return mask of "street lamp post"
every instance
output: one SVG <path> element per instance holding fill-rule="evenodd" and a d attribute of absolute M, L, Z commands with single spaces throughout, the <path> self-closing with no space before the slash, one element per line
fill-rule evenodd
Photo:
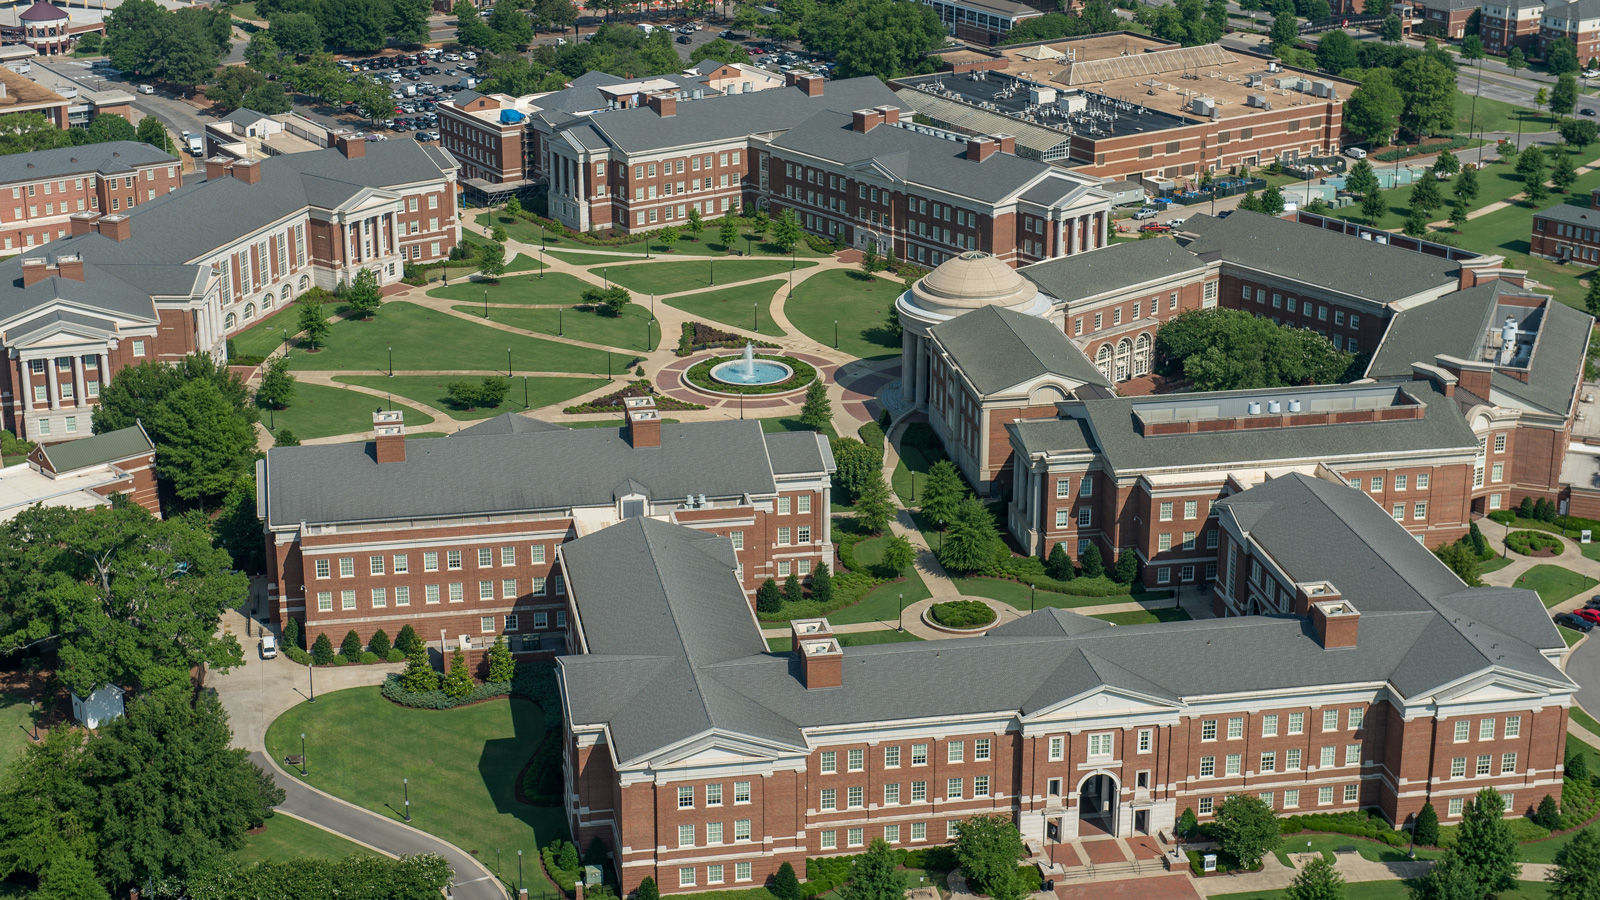
<path fill-rule="evenodd" d="M 714 278 L 714 257 L 708 261 L 709 271 L 709 285 L 713 287 L 715 283 Z"/>
<path fill-rule="evenodd" d="M 388 358 L 388 377 L 392 378 L 394 374 L 392 362 L 392 345 L 387 346 Z"/>
<path fill-rule="evenodd" d="M 609 290 L 608 266 L 603 267 L 603 275 L 604 285 L 605 289 Z"/>
<path fill-rule="evenodd" d="M 525 410 L 529 408 L 528 389 L 528 376 L 524 375 L 524 404 Z"/>
<path fill-rule="evenodd" d="M 487 293 L 486 287 L 484 290 L 484 312 L 483 316 L 485 319 L 489 319 L 489 313 Z"/>
<path fill-rule="evenodd" d="M 301 759 L 302 777 L 305 777 L 307 773 L 306 754 L 305 743 L 306 734 L 302 732 L 300 736 L 301 738 L 302 750 Z"/>
<path fill-rule="evenodd" d="M 316 701 L 314 683 L 314 662 L 308 658 L 308 674 L 310 691 L 309 695 L 308 702 L 314 704 Z"/>
<path fill-rule="evenodd" d="M 512 348 L 508 347 L 507 351 L 508 359 L 508 378 L 513 376 L 512 365 Z"/>
<path fill-rule="evenodd" d="M 283 353 L 285 357 L 289 354 L 288 339 L 286 329 L 282 329 L 283 339 Z"/>
<path fill-rule="evenodd" d="M 903 632 L 904 630 L 904 596 L 902 591 L 898 596 L 899 610 L 899 623 L 896 631 Z"/>
<path fill-rule="evenodd" d="M 564 307 L 558 307 L 558 336 L 564 336 Z"/>
<path fill-rule="evenodd" d="M 1030 583 L 1030 614 L 1035 611 L 1035 586 Z"/>
<path fill-rule="evenodd" d="M 407 823 L 411 821 L 408 778 L 403 778 L 403 788 L 405 792 L 405 799 L 404 803 L 405 807 L 404 819 Z"/>
<path fill-rule="evenodd" d="M 759 319 L 758 304 L 752 303 L 753 325 L 752 331 L 759 331 Z"/>
<path fill-rule="evenodd" d="M 835 343 L 835 350 L 839 349 L 838 325 L 838 321 L 836 318 L 834 321 Z"/>
<path fill-rule="evenodd" d="M 522 863 L 523 851 L 518 848 L 518 881 L 519 893 L 524 886 L 523 875 L 523 870 Z"/>

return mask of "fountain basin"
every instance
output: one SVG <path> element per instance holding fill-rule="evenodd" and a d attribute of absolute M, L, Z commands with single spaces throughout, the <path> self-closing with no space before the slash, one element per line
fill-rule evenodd
<path fill-rule="evenodd" d="M 764 359 L 734 360 L 720 363 L 711 368 L 709 375 L 712 379 L 723 384 L 738 385 L 766 385 L 777 384 L 788 380 L 794 376 L 794 369 L 785 363 Z"/>

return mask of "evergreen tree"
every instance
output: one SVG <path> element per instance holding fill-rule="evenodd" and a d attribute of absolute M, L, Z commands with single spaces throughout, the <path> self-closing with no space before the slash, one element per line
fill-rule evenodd
<path fill-rule="evenodd" d="M 687 220 L 686 227 L 691 237 L 691 240 L 698 242 L 699 236 L 702 232 L 704 228 L 704 221 L 697 207 L 691 205 L 687 213 Z"/>
<path fill-rule="evenodd" d="M 1600 896 L 1600 830 L 1592 826 L 1582 830 L 1554 856 L 1554 869 L 1548 877 L 1551 887 L 1549 894 L 1550 900 L 1594 900 Z"/>
<path fill-rule="evenodd" d="M 1426 211 L 1422 207 L 1412 206 L 1403 225 L 1403 232 L 1407 235 L 1414 237 L 1424 237 L 1427 233 L 1428 216 Z"/>
<path fill-rule="evenodd" d="M 284 447 L 301 446 L 300 441 L 291 429 L 287 427 L 281 427 L 274 437 L 274 447 Z"/>
<path fill-rule="evenodd" d="M 781 216 L 773 221 L 772 230 L 773 240 L 783 252 L 789 252 L 794 249 L 801 239 L 803 234 L 801 223 L 791 208 L 785 208 Z"/>
<path fill-rule="evenodd" d="M 296 379 L 288 370 L 288 360 L 282 356 L 274 358 L 268 362 L 260 384 L 255 395 L 255 401 L 258 406 L 270 409 L 280 410 L 288 407 L 294 399 Z"/>
<path fill-rule="evenodd" d="M 1071 580 L 1075 575 L 1074 567 L 1063 542 L 1058 541 L 1053 544 L 1046 561 L 1046 573 L 1053 579 L 1060 581 Z"/>
<path fill-rule="evenodd" d="M 1083 542 L 1080 558 L 1080 567 L 1085 578 L 1098 578 L 1106 574 L 1102 555 L 1097 543 L 1091 540 Z"/>
<path fill-rule="evenodd" d="M 1415 843 L 1424 846 L 1437 846 L 1440 837 L 1439 822 L 1436 812 L 1431 803 L 1426 803 L 1419 812 L 1414 826 L 1413 833 Z"/>
<path fill-rule="evenodd" d="M 1115 569 L 1114 580 L 1122 584 L 1133 584 L 1137 577 L 1138 571 L 1138 562 L 1136 553 L 1130 548 L 1123 548 L 1118 557 Z"/>
<path fill-rule="evenodd" d="M 1277 216 L 1284 212 L 1285 206 L 1280 188 L 1276 185 L 1271 185 L 1263 193 L 1259 202 L 1259 211 L 1266 215 Z"/>
<path fill-rule="evenodd" d="M 1480 895 L 1514 889 L 1520 869 L 1517 860 L 1517 842 L 1504 815 L 1504 803 L 1500 794 L 1491 787 L 1484 787 L 1465 807 L 1455 846 L 1455 850 L 1478 885 Z"/>
<path fill-rule="evenodd" d="M 474 686 L 466 664 L 464 652 L 458 647 L 452 653 L 449 669 L 443 679 L 441 688 L 446 695 L 458 701 L 464 699 L 471 694 Z"/>
<path fill-rule="evenodd" d="M 1525 495 L 1520 502 L 1517 508 L 1519 517 L 1530 519 L 1534 518 L 1535 501 L 1531 495 Z"/>
<path fill-rule="evenodd" d="M 1468 537 L 1474 551 L 1480 558 L 1485 558 L 1491 554 L 1489 543 L 1476 522 L 1470 522 Z"/>
<path fill-rule="evenodd" d="M 1431 867 L 1426 875 L 1416 883 L 1411 892 L 1411 900 L 1483 900 L 1486 892 L 1482 889 L 1470 864 L 1464 860 L 1458 850 L 1449 850 Z"/>
<path fill-rule="evenodd" d="M 1346 181 L 1346 188 L 1353 193 L 1364 195 L 1375 192 L 1380 188 L 1375 171 L 1369 160 L 1363 158 L 1350 168 Z"/>
<path fill-rule="evenodd" d="M 922 502 L 922 512 L 941 527 L 952 519 L 966 491 L 954 462 L 942 458 L 930 468 L 924 487 Z"/>
<path fill-rule="evenodd" d="M 409 656 L 418 649 L 423 647 L 423 643 L 416 633 L 412 625 L 406 624 L 402 628 L 396 638 L 394 646 Z"/>
<path fill-rule="evenodd" d="M 769 577 L 762 582 L 757 591 L 756 607 L 758 612 L 767 613 L 778 613 L 782 607 L 783 597 L 774 579 Z"/>
<path fill-rule="evenodd" d="M 1456 197 L 1469 201 L 1476 199 L 1479 190 L 1477 168 L 1466 168 L 1455 178 L 1452 190 Z"/>
<path fill-rule="evenodd" d="M 875 838 L 866 853 L 857 858 L 852 868 L 850 880 L 840 892 L 843 900 L 903 900 L 907 889 L 907 874 L 899 868 L 895 852 L 882 838 Z"/>
<path fill-rule="evenodd" d="M 1550 180 L 1556 189 L 1563 193 L 1567 193 L 1578 177 L 1570 154 L 1559 152 L 1555 152 L 1550 174 Z"/>
<path fill-rule="evenodd" d="M 1186 807 L 1180 817 L 1175 830 L 1180 838 L 1190 838 L 1198 832 L 1199 823 L 1193 808 Z"/>
<path fill-rule="evenodd" d="M 321 297 L 318 293 L 308 291 L 296 300 L 300 308 L 297 313 L 299 330 L 305 341 L 313 348 L 319 348 L 332 328 L 322 307 Z"/>
<path fill-rule="evenodd" d="M 1380 193 L 1374 192 L 1363 196 L 1360 205 L 1363 216 L 1371 223 L 1375 223 L 1389 211 L 1388 203 Z"/>
<path fill-rule="evenodd" d="M 863 528 L 874 534 L 882 532 L 894 514 L 894 506 L 889 489 L 880 472 L 875 472 L 867 482 L 855 504 L 856 518 Z"/>
<path fill-rule="evenodd" d="M 285 647 L 296 647 L 304 650 L 304 644 L 298 619 L 290 617 L 285 620 L 282 630 L 282 637 Z"/>
<path fill-rule="evenodd" d="M 1458 159 L 1449 149 L 1440 152 L 1431 170 L 1437 174 L 1453 176 L 1461 170 L 1461 165 Z"/>
<path fill-rule="evenodd" d="M 819 431 L 824 431 L 830 426 L 832 413 L 831 402 L 827 395 L 825 384 L 820 375 L 808 387 L 800 415 L 801 422 Z"/>
<path fill-rule="evenodd" d="M 813 570 L 811 587 L 813 600 L 818 603 L 824 605 L 830 604 L 834 598 L 831 572 L 825 561 L 819 561 Z"/>
<path fill-rule="evenodd" d="M 784 601 L 797 603 L 804 600 L 803 588 L 797 575 L 792 569 L 790 573 L 786 578 L 783 588 L 783 595 Z"/>
<path fill-rule="evenodd" d="M 886 578 L 899 578 L 911 566 L 915 556 L 915 551 L 908 539 L 900 535 L 889 535 L 883 539 L 881 570 Z"/>
<path fill-rule="evenodd" d="M 340 655 L 348 662 L 359 662 L 362 652 L 362 643 L 356 631 L 352 629 L 348 631 L 341 644 Z"/>
<path fill-rule="evenodd" d="M 780 900 L 803 900 L 803 890 L 792 865 L 786 861 L 780 867 L 775 875 L 770 892 Z M 646 898 L 643 893 L 643 884 L 638 900 L 659 900 L 658 897 Z"/>
<path fill-rule="evenodd" d="M 1458 198 L 1452 205 L 1449 220 L 1458 232 L 1468 219 L 1469 211 L 1466 201 Z"/>
<path fill-rule="evenodd" d="M 408 654 L 407 667 L 400 677 L 400 687 L 408 693 L 429 693 L 439 689 L 439 676 L 432 666 L 425 648 L 419 645 Z"/>
<path fill-rule="evenodd" d="M 1237 209 L 1246 211 L 1257 212 L 1262 212 L 1260 199 L 1255 195 L 1254 189 L 1250 189 L 1240 199 L 1237 205 Z"/>
<path fill-rule="evenodd" d="M 317 665 L 328 665 L 333 662 L 334 654 L 332 643 L 325 633 L 320 633 L 311 650 L 312 661 Z"/>
<path fill-rule="evenodd" d="M 1557 802 L 1552 795 L 1546 794 L 1541 801 L 1533 817 L 1535 824 L 1552 831 L 1556 830 L 1560 823 L 1560 812 Z"/>
<path fill-rule="evenodd" d="M 722 220 L 719 230 L 719 240 L 726 251 L 731 251 L 738 237 L 738 223 L 730 216 L 725 216 Z"/>
<path fill-rule="evenodd" d="M 866 245 L 863 249 L 863 255 L 861 263 L 863 271 L 870 274 L 877 271 L 879 259 L 878 249 L 875 241 L 867 241 Z"/>
<path fill-rule="evenodd" d="M 938 554 L 940 562 L 948 569 L 963 573 L 987 572 L 993 569 L 998 557 L 1006 548 L 990 512 L 978 499 L 968 496 L 959 506 Z"/>
<path fill-rule="evenodd" d="M 391 642 L 385 631 L 381 628 L 374 631 L 368 642 L 368 650 L 382 659 L 386 657 L 391 648 Z"/>
<path fill-rule="evenodd" d="M 503 635 L 497 636 L 488 653 L 488 681 L 495 683 L 509 683 L 515 676 L 515 662 Z"/>
<path fill-rule="evenodd" d="M 1344 880 L 1324 857 L 1318 856 L 1298 872 L 1290 886 L 1284 893 L 1284 900 L 1345 900 Z"/>
<path fill-rule="evenodd" d="M 1569 750 L 1565 756 L 1564 767 L 1564 777 L 1582 783 L 1587 783 L 1591 776 L 1590 770 L 1587 758 L 1583 752 Z"/>
<path fill-rule="evenodd" d="M 1415 182 L 1410 193 L 1410 205 L 1414 208 L 1421 208 L 1427 213 L 1443 205 L 1443 199 L 1439 190 L 1437 179 L 1425 174 L 1421 179 Z"/>

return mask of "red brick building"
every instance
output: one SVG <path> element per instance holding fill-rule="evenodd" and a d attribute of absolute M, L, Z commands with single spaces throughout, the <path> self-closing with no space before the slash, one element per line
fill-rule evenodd
<path fill-rule="evenodd" d="M 736 555 L 734 568 L 748 596 L 766 579 L 809 578 L 816 564 L 833 558 L 828 521 L 833 463 L 826 440 L 811 432 L 763 435 L 757 422 L 663 423 L 647 398 L 635 402 L 622 429 L 570 429 L 515 415 L 501 416 L 440 439 L 407 439 L 401 412 L 375 414 L 376 442 L 271 449 L 257 474 L 265 518 L 269 588 L 275 625 L 295 617 L 311 640 L 324 631 L 334 640 L 353 628 L 365 642 L 378 627 L 393 635 L 408 623 L 424 638 L 485 644 L 503 633 L 514 650 L 551 649 L 540 640 L 568 629 L 567 583 L 557 550 L 564 542 L 644 516 L 723 536 Z"/>
<path fill-rule="evenodd" d="M 161 513 L 154 469 L 155 448 L 141 425 L 137 425 L 71 442 L 37 446 L 23 463 L 0 469 L 0 522 L 9 520 L 27 508 L 38 505 L 53 506 L 91 507 L 108 504 L 113 496 L 123 496 L 159 517 Z"/>
<path fill-rule="evenodd" d="M 653 519 L 631 521 L 562 546 L 573 628 L 558 670 L 566 709 L 566 814 L 576 842 L 604 842 L 627 893 L 649 876 L 668 894 L 761 885 L 785 862 L 862 851 L 875 838 L 909 849 L 950 842 L 964 819 L 979 812 L 1005 815 L 1039 845 L 1093 834 L 1167 834 L 1184 808 L 1207 820 L 1226 795 L 1248 791 L 1285 814 L 1370 809 L 1401 825 L 1430 801 L 1446 823 L 1459 821 L 1464 802 L 1485 785 L 1500 790 L 1512 812 L 1527 813 L 1547 794 L 1559 797 L 1567 712 L 1575 686 L 1556 665 L 1565 646 L 1534 593 L 1504 588 L 1469 589 L 1373 503 L 1341 484 L 1291 474 L 1241 494 L 1224 506 L 1229 550 L 1212 552 L 1240 582 L 1263 583 L 1258 564 L 1271 559 L 1297 598 L 1292 615 L 1120 627 L 1053 608 L 990 630 L 986 636 L 898 646 L 842 647 L 824 620 L 795 620 L 791 655 L 768 652 L 739 588 L 728 542 Z"/>
<path fill-rule="evenodd" d="M 1530 254 L 1561 262 L 1575 261 L 1587 265 L 1600 266 L 1600 189 L 1591 193 L 1590 205 L 1587 209 L 1567 204 L 1562 204 L 1534 212 L 1530 243 Z"/>
<path fill-rule="evenodd" d="M 1559 40 L 1570 40 L 1575 44 L 1578 59 L 1582 64 L 1600 55 L 1600 5 L 1591 0 L 1576 0 L 1576 2 L 1546 4 L 1540 15 L 1538 35 L 1538 55 L 1544 55 L 1550 44 Z"/>
<path fill-rule="evenodd" d="M 108 213 L 124 212 L 139 204 L 162 197 L 181 187 L 181 164 L 167 153 L 140 142 L 120 141 L 78 146 L 0 157 L 0 251 L 10 255 L 72 234 L 70 215 L 88 212 Z"/>
<path fill-rule="evenodd" d="M 1506 55 L 1513 47 L 1521 49 L 1525 55 L 1537 55 L 1540 51 L 1539 36 L 1541 18 L 1545 9 L 1544 0 L 1492 0 L 1482 5 L 1479 32 L 1489 53 Z"/>

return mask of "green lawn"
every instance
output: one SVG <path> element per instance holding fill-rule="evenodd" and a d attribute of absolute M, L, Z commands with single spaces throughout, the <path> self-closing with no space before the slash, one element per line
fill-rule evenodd
<path fill-rule="evenodd" d="M 1281 863 L 1290 867 L 1288 855 L 1292 853 L 1319 852 L 1330 861 L 1334 861 L 1335 853 L 1339 848 L 1352 847 L 1362 858 L 1376 862 L 1386 863 L 1407 861 L 1409 846 L 1393 847 L 1373 840 L 1332 833 L 1305 833 L 1285 835 L 1282 844 L 1275 854 Z M 1437 859 L 1443 851 L 1425 848 L 1417 848 L 1417 857 L 1421 859 Z"/>
<path fill-rule="evenodd" d="M 453 408 L 449 403 L 446 384 L 463 376 L 419 376 L 397 375 L 391 379 L 385 376 L 343 376 L 338 381 L 393 392 L 395 396 L 410 399 L 447 412 L 453 420 L 471 421 L 524 410 L 524 383 L 526 387 L 527 408 L 537 408 L 560 403 L 606 384 L 605 378 L 542 376 L 513 378 L 510 392 L 499 407 L 469 410 Z"/>
<path fill-rule="evenodd" d="M 508 239 L 526 244 L 539 245 L 543 234 L 546 246 L 562 244 L 562 240 L 547 232 L 538 224 L 514 217 L 497 210 L 494 215 L 493 224 L 505 228 Z M 484 211 L 473 218 L 477 228 L 463 230 L 480 237 L 490 214 Z M 567 240 L 565 244 L 570 246 L 572 242 Z"/>
<path fill-rule="evenodd" d="M 1469 210 L 1475 210 L 1492 203 L 1500 202 L 1522 191 L 1524 186 L 1521 177 L 1516 175 L 1512 166 L 1496 161 L 1478 172 L 1479 193 L 1477 198 L 1469 203 Z M 1380 193 L 1387 205 L 1387 212 L 1375 223 L 1370 222 L 1361 211 L 1359 203 L 1334 211 L 1335 216 L 1389 230 L 1398 230 L 1403 226 L 1409 212 L 1412 184 L 1406 184 Z M 1438 183 L 1441 195 L 1448 202 L 1454 202 L 1452 179 Z M 1432 213 L 1433 220 L 1443 220 L 1449 216 L 1450 208 L 1446 206 Z M 1393 163 L 1383 164 L 1374 163 L 1376 168 L 1393 167 Z"/>
<path fill-rule="evenodd" d="M 296 384 L 294 400 L 288 409 L 273 411 L 261 410 L 261 421 L 277 429 L 289 428 L 301 440 L 370 431 L 372 427 L 371 417 L 374 410 L 385 405 L 384 399 L 355 391 L 324 385 L 301 382 Z M 433 416 L 400 404 L 405 414 L 405 423 L 408 429 L 434 422 Z"/>
<path fill-rule="evenodd" d="M 1573 646 L 1585 636 L 1581 633 L 1565 627 L 1558 627 L 1558 630 L 1568 647 Z"/>
<path fill-rule="evenodd" d="M 511 348 L 513 370 L 585 373 L 607 372 L 607 352 L 509 333 L 467 321 L 448 314 L 402 301 L 387 303 L 370 321 L 342 320 L 334 323 L 323 349 L 314 353 L 296 349 L 290 355 L 291 369 L 387 371 L 389 364 L 388 347 L 394 347 L 393 362 L 396 371 L 439 370 L 472 370 L 503 371 L 507 363 L 506 348 Z M 613 363 L 620 368 L 631 362 L 627 354 L 621 354 Z"/>
<path fill-rule="evenodd" d="M 281 863 L 295 859 L 308 858 L 335 860 L 350 856 L 375 857 L 379 854 L 363 846 L 304 821 L 280 813 L 270 817 L 262 833 L 245 836 L 243 848 L 234 856 L 245 865 L 269 861 Z"/>
<path fill-rule="evenodd" d="M 267 751 L 276 759 L 300 752 L 300 734 L 305 733 L 309 784 L 366 809 L 399 821 L 403 815 L 401 777 L 408 778 L 413 826 L 442 838 L 488 863 L 497 850 L 514 858 L 517 849 L 531 855 L 555 837 L 567 837 L 562 811 L 556 807 L 530 807 L 515 801 L 515 781 L 545 735 L 543 715 L 535 704 L 521 700 L 498 700 L 447 711 L 413 710 L 388 703 L 374 686 L 324 693 L 315 705 L 303 703 L 289 709 L 269 726 L 266 738 Z M 536 862 L 526 868 L 531 895 L 553 899 L 558 893 Z"/>
<path fill-rule="evenodd" d="M 236 352 L 242 355 L 253 356 L 264 356 L 280 348 L 284 344 L 286 330 L 291 338 L 298 330 L 297 312 L 293 307 L 284 309 L 265 319 L 260 320 L 249 328 L 234 335 L 232 339 Z M 331 314 L 333 309 L 327 310 Z"/>
<path fill-rule="evenodd" d="M 590 269 L 591 275 L 603 275 L 611 281 L 637 293 L 671 294 L 713 286 L 712 277 L 719 283 L 727 284 L 788 273 L 791 267 L 787 260 L 763 259 L 708 260 L 638 263 L 618 266 L 610 265 Z M 814 262 L 805 262 L 796 268 L 803 269 L 815 266 Z"/>
<path fill-rule="evenodd" d="M 860 646 L 893 643 L 920 641 L 925 640 L 909 632 L 900 632 L 890 628 L 870 631 L 838 634 L 836 638 L 841 646 Z M 767 639 L 769 650 L 776 652 L 789 652 L 792 648 L 792 639 L 788 637 L 777 637 Z"/>
<path fill-rule="evenodd" d="M 1025 612 L 1030 608 L 1030 586 L 1022 583 L 998 578 L 977 577 L 973 578 L 954 578 L 954 582 L 962 593 L 997 600 Z M 1145 592 L 1136 596 L 1125 594 L 1101 597 L 1088 597 L 1041 590 L 1033 590 L 1031 606 L 1035 609 L 1049 607 L 1068 609 L 1132 602 L 1139 600 L 1159 600 L 1169 598 L 1170 592 L 1163 590 Z"/>
<path fill-rule="evenodd" d="M 788 333 L 776 325 L 770 312 L 772 299 L 781 286 L 781 282 L 768 280 L 731 288 L 677 296 L 662 302 L 701 319 L 748 330 L 752 324 L 759 324 L 758 333 L 773 336 L 784 336 Z"/>
<path fill-rule="evenodd" d="M 485 300 L 491 304 L 507 304 L 573 306 L 582 303 L 582 291 L 593 286 L 573 276 L 559 273 L 547 273 L 542 278 L 536 275 L 505 277 L 494 283 L 479 281 L 464 281 L 430 290 L 428 296 L 471 304 L 479 304 L 479 313 Z"/>
<path fill-rule="evenodd" d="M 904 581 L 885 583 L 874 588 L 859 602 L 851 606 L 837 611 L 827 617 L 829 622 L 836 625 L 876 622 L 897 622 L 903 602 L 905 607 L 932 596 L 919 576 L 912 572 Z"/>
<path fill-rule="evenodd" d="M 490 307 L 488 320 L 521 329 L 634 351 L 643 352 L 659 346 L 661 342 L 660 323 L 653 321 L 646 306 L 635 303 L 624 308 L 621 316 L 611 317 L 587 309 L 528 307 Z M 456 311 L 481 315 L 482 308 L 465 305 L 453 306 Z M 650 345 L 646 346 L 647 333 Z"/>
<path fill-rule="evenodd" d="M 1534 566 L 1516 579 L 1513 586 L 1536 591 L 1547 608 L 1553 607 L 1575 595 L 1599 584 L 1596 580 L 1556 565 L 1542 564 Z"/>
<path fill-rule="evenodd" d="M 9 694 L 0 694 L 0 772 L 31 742 L 29 736 L 32 723 L 32 709 L 28 700 Z"/>
<path fill-rule="evenodd" d="M 1496 556 L 1491 559 L 1480 561 L 1479 566 L 1479 571 L 1480 575 L 1490 573 L 1504 568 L 1510 565 L 1512 561 L 1509 557 L 1504 557 Z"/>
<path fill-rule="evenodd" d="M 1407 882 L 1396 880 L 1346 883 L 1342 896 L 1347 900 L 1408 900 L 1410 894 Z M 1496 893 L 1498 900 L 1542 900 L 1548 896 L 1548 884 L 1543 882 L 1519 882 L 1516 890 Z M 1287 896 L 1286 890 L 1265 890 L 1211 895 L 1212 900 L 1284 900 Z"/>
<path fill-rule="evenodd" d="M 1464 133 L 1471 127 L 1475 132 L 1489 133 L 1498 131 L 1516 133 L 1520 122 L 1522 133 L 1529 134 L 1555 130 L 1555 121 L 1553 117 L 1545 113 L 1482 96 L 1477 97 L 1474 116 L 1474 101 L 1470 86 L 1466 91 L 1456 92 L 1456 112 L 1460 130 Z M 1463 71 L 1471 71 L 1464 67 Z"/>
<path fill-rule="evenodd" d="M 883 561 L 883 553 L 888 540 L 886 536 L 860 541 L 854 548 L 854 555 L 861 564 L 875 568 L 881 566 Z M 911 576 L 915 574 L 914 564 L 908 566 L 898 574 L 904 576 Z"/>
<path fill-rule="evenodd" d="M 923 449 L 904 444 L 897 449 L 899 460 L 892 474 L 891 485 L 905 506 L 916 506 L 917 488 L 925 488 L 929 473 L 934 462 L 947 458 L 942 451 L 936 450 L 932 458 Z"/>
<path fill-rule="evenodd" d="M 790 322 L 815 341 L 833 347 L 836 325 L 840 350 L 858 358 L 879 359 L 895 357 L 901 351 L 901 338 L 890 328 L 888 316 L 894 302 L 903 289 L 901 283 L 850 270 L 833 270 L 821 273 L 797 284 L 794 295 L 785 302 L 785 313 Z"/>
<path fill-rule="evenodd" d="M 509 272 L 526 271 L 534 271 L 546 268 L 545 264 L 526 254 L 518 253 L 515 257 L 506 263 L 505 271 Z"/>
<path fill-rule="evenodd" d="M 1580 707 L 1574 706 L 1569 711 L 1570 719 L 1597 737 L 1600 737 L 1600 722 L 1590 715 Z M 1597 758 L 1592 761 L 1600 768 L 1600 754 L 1596 754 Z"/>
<path fill-rule="evenodd" d="M 698 243 L 690 241 L 686 226 L 679 228 L 681 239 L 675 246 L 676 251 L 684 253 L 725 253 L 728 249 L 719 241 L 717 220 L 708 218 Z M 530 244 L 540 243 L 542 229 L 540 225 L 508 216 L 497 209 L 494 214 L 494 223 L 506 227 L 508 239 Z M 789 252 L 755 237 L 746 229 L 742 229 L 740 238 L 734 249 L 749 251 L 752 255 L 790 256 Z M 625 242 L 600 246 L 594 248 L 626 252 L 645 252 L 646 236 L 639 236 Z M 558 238 L 550 234 L 546 241 L 547 246 L 560 245 L 567 248 L 587 248 L 591 246 L 569 238 Z M 799 258 L 814 258 L 826 255 L 812 251 L 803 240 L 793 251 Z M 666 253 L 670 249 L 657 236 L 651 235 L 649 250 L 654 253 Z M 489 213 L 477 213 L 473 220 L 477 225 L 476 232 L 480 235 L 489 217 Z"/>
<path fill-rule="evenodd" d="M 1164 608 L 1149 611 L 1145 610 L 1104 614 L 1093 616 L 1116 625 L 1127 625 L 1150 624 L 1162 622 L 1186 621 L 1192 619 L 1182 608 Z"/>
<path fill-rule="evenodd" d="M 555 256 L 550 258 L 577 266 L 624 265 L 644 258 L 642 257 L 614 256 L 597 253 L 589 253 L 564 250 L 558 252 L 554 250 Z"/>

